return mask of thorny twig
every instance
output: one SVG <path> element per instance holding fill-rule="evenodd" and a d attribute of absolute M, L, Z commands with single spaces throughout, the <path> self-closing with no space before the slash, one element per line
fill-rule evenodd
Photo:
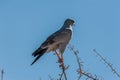
<path fill-rule="evenodd" d="M 65 71 L 66 70 L 69 68 L 69 64 L 65 69 L 62 69 L 62 73 L 58 75 L 60 75 L 60 76 L 58 80 L 62 80 L 63 74 L 65 78 L 65 80 L 67 80 L 67 77 Z"/>
<path fill-rule="evenodd" d="M 96 49 L 93 49 L 93 50 L 100 59 L 107 65 L 116 76 L 120 78 L 120 75 L 112 65 L 112 64 L 107 61 L 102 55 L 99 55 L 101 54 L 97 52 Z"/>
<path fill-rule="evenodd" d="M 80 73 L 79 72 L 80 76 L 79 78 L 83 75 L 81 74 L 82 70 L 82 66 L 83 66 L 81 61 L 80 63 L 80 57 L 79 59 L 78 54 L 79 52 L 75 50 L 74 51 L 74 47 L 70 45 L 69 46 L 70 50 L 74 52 L 72 53 L 74 53 L 77 60 L 77 61 L 79 68 L 78 70 Z"/>
<path fill-rule="evenodd" d="M 83 64 L 82 66 L 82 62 L 80 62 L 80 58 L 78 56 L 78 52 L 79 54 L 78 50 L 75 50 L 73 46 L 69 45 L 69 48 L 72 52 L 73 50 L 74 55 L 75 54 L 79 68 L 77 71 L 79 74 L 78 80 L 80 80 L 80 79 L 83 75 L 87 77 L 87 79 L 98 80 L 100 80 L 96 78 L 98 77 L 95 75 L 95 78 L 92 74 L 84 72 L 84 70 L 82 68 Z"/>

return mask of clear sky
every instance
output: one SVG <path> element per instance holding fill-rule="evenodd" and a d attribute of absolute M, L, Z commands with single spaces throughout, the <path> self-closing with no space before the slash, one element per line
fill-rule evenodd
<path fill-rule="evenodd" d="M 71 39 L 70 44 L 74 45 L 76 50 L 80 51 L 79 56 L 82 60 L 84 65 L 84 69 L 88 72 L 98 75 L 98 77 L 103 79 L 106 80 L 119 80 L 119 78 L 111 72 L 109 68 L 102 63 L 98 57 L 97 58 L 93 51 L 94 47 L 99 52 L 110 62 L 112 63 L 116 70 L 120 73 L 120 0 L 0 0 L 0 69 L 4 68 L 5 71 L 4 80 L 39 80 L 40 78 L 43 80 L 49 80 L 48 75 L 50 75 L 55 78 L 57 78 L 59 73 L 60 73 L 60 70 L 57 63 L 56 64 L 57 59 L 55 55 L 54 56 L 52 52 L 43 56 L 35 65 L 31 66 L 30 65 L 31 63 L 34 59 L 31 55 L 34 50 L 38 48 L 41 43 L 51 34 L 57 30 L 62 26 L 65 19 L 68 18 L 74 19 L 76 23 L 76 26 L 74 27 L 72 41 Z M 77 75 L 76 70 L 78 67 L 76 63 L 76 59 L 74 57 L 73 53 L 67 48 L 64 54 L 65 63 L 66 65 L 70 65 L 68 72 L 67 70 L 67 75 L 69 80 L 75 80 L 77 79 Z"/>

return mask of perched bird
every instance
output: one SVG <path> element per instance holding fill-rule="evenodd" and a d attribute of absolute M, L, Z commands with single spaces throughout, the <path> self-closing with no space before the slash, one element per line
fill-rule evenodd
<path fill-rule="evenodd" d="M 61 58 L 63 57 L 63 52 L 64 54 L 65 49 L 71 38 L 72 34 L 72 27 L 73 27 L 75 23 L 74 20 L 70 19 L 66 19 L 62 27 L 57 31 L 48 37 L 41 45 L 36 51 L 32 53 L 32 56 L 36 57 L 35 58 L 35 59 L 32 63 L 31 65 L 35 63 L 43 54 L 48 53 L 52 51 L 58 52 L 57 51 L 57 49 Z"/>

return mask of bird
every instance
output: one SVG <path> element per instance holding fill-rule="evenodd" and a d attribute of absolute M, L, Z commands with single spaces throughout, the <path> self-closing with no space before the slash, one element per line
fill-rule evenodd
<path fill-rule="evenodd" d="M 55 51 L 57 54 L 58 52 L 60 53 L 56 55 L 58 55 L 59 58 L 63 58 L 63 54 L 66 48 L 66 47 L 70 41 L 72 36 L 72 29 L 74 25 L 75 27 L 75 21 L 69 18 L 65 20 L 63 25 L 59 30 L 55 32 L 51 35 L 41 44 L 39 48 L 32 53 L 32 56 L 35 57 L 34 61 L 30 64 L 33 65 L 40 57 L 41 59 L 41 55 L 42 56 L 46 53 L 48 53 L 52 51 Z"/>

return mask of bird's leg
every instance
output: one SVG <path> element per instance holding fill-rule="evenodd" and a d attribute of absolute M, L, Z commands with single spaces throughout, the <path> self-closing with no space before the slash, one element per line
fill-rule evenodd
<path fill-rule="evenodd" d="M 60 56 L 56 50 L 55 49 L 55 54 L 56 54 L 58 58 L 58 62 L 61 63 L 63 63 L 63 57 Z"/>

